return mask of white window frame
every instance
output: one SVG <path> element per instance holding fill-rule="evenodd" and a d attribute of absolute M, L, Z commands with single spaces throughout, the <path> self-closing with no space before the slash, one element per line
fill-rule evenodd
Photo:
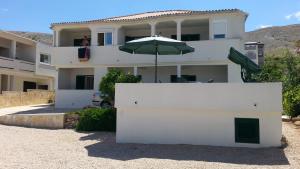
<path fill-rule="evenodd" d="M 39 62 L 40 64 L 51 65 L 51 60 L 52 62 L 51 56 L 52 58 L 51 54 L 45 53 L 40 53 L 39 58 Z M 41 62 L 41 55 L 47 55 L 48 57 L 48 59 L 50 63 Z M 50 55 L 50 60 L 49 58 Z"/>
<path fill-rule="evenodd" d="M 215 39 L 214 37 L 216 34 L 214 31 L 215 22 L 216 23 L 225 23 L 225 38 L 224 39 L 228 38 L 227 34 L 228 36 L 228 25 L 227 20 L 213 20 L 213 30 L 212 39 L 216 40 L 220 40 L 219 39 Z"/>
<path fill-rule="evenodd" d="M 97 40 L 98 38 L 98 34 L 103 33 L 104 35 L 104 46 L 112 46 L 114 43 L 114 32 L 112 31 L 106 31 L 104 32 L 98 32 L 97 35 Z M 112 43 L 108 45 L 106 43 L 106 33 L 111 33 L 112 35 Z M 98 44 L 98 41 L 97 42 Z M 99 47 L 99 44 L 98 45 Z"/>

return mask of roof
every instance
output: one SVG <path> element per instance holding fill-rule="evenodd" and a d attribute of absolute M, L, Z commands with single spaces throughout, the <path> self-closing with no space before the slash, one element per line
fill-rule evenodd
<path fill-rule="evenodd" d="M 10 37 L 20 38 L 21 39 L 25 40 L 29 42 L 35 43 L 38 41 L 32 40 L 32 39 L 21 36 L 14 33 L 2 30 L 0 30 L 0 37 L 2 33 L 3 34 L 4 34 Z"/>
<path fill-rule="evenodd" d="M 83 24 L 88 23 L 107 22 L 111 22 L 130 21 L 144 20 L 146 19 L 163 17 L 168 16 L 185 16 L 192 15 L 209 14 L 228 13 L 239 13 L 244 14 L 247 18 L 248 14 L 241 10 L 237 9 L 222 9 L 220 10 L 206 10 L 202 11 L 184 10 L 174 10 L 158 11 L 148 12 L 135 14 L 122 16 L 106 18 L 102 19 L 91 20 L 83 21 L 67 22 L 53 23 L 51 24 L 51 28 L 56 25 L 73 24 Z"/>
<path fill-rule="evenodd" d="M 29 37 L 25 35 L 26 32 L 21 33 L 23 32 L 13 31 L 5 31 L 0 29 L 0 37 L 1 35 L 1 34 L 5 34 L 7 36 L 12 37 L 19 38 L 28 42 L 33 43 L 42 43 L 46 45 L 52 45 L 52 43 L 48 41 L 40 40 L 36 40 L 32 38 L 29 35 Z"/>

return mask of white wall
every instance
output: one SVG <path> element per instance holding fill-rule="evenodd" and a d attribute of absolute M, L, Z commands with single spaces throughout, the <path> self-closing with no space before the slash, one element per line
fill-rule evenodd
<path fill-rule="evenodd" d="M 54 78 L 56 77 L 56 74 L 57 72 L 54 66 L 51 66 L 52 63 L 51 62 L 53 54 L 53 48 L 50 46 L 46 44 L 41 43 L 37 43 L 36 50 L 36 74 L 39 75 L 48 76 Z M 50 63 L 49 65 L 42 63 L 40 63 L 40 54 L 45 54 L 50 55 Z"/>
<path fill-rule="evenodd" d="M 92 104 L 92 100 L 94 91 L 92 90 L 56 90 L 55 97 L 55 107 L 58 108 L 82 108 L 84 107 Z"/>
<path fill-rule="evenodd" d="M 88 67 L 105 66 L 109 67 L 116 66 L 123 66 L 136 64 L 138 66 L 138 64 L 147 65 L 154 65 L 154 56 L 147 55 L 133 54 L 126 53 L 119 50 L 119 46 L 91 46 L 91 57 L 89 61 L 85 62 L 80 62 L 78 59 L 78 47 L 57 47 L 53 48 L 54 54 L 52 58 L 53 64 L 59 67 Z M 239 50 L 241 49 L 241 40 L 237 39 L 221 39 L 219 40 L 214 40 L 200 41 L 188 42 L 188 46 L 189 45 L 195 48 L 195 52 L 183 55 L 167 55 L 158 57 L 158 64 L 167 63 L 183 64 L 187 63 L 192 64 L 207 62 L 213 63 L 223 61 L 228 61 L 227 57 L 231 46 Z"/>
<path fill-rule="evenodd" d="M 48 85 L 48 89 L 51 90 L 53 90 L 53 80 L 52 78 L 46 79 L 42 79 L 31 77 L 14 76 L 12 76 L 13 78 L 12 90 L 15 91 L 23 91 L 23 85 L 24 81 L 35 82 L 38 88 L 38 85 Z"/>
<path fill-rule="evenodd" d="M 26 44 L 18 43 L 17 41 L 16 53 L 16 57 L 21 60 L 25 60 L 26 61 L 35 63 L 36 59 L 36 50 L 35 46 L 31 46 Z"/>
<path fill-rule="evenodd" d="M 203 145 L 226 146 L 259 147 L 280 146 L 280 141 L 282 133 L 281 124 L 281 114 L 282 110 L 281 93 L 281 83 L 251 83 L 247 84 L 237 83 L 224 83 L 202 84 L 197 83 L 187 84 L 171 84 L 167 83 L 157 84 L 116 84 L 116 99 L 115 106 L 117 109 L 117 136 L 116 138 L 118 143 L 137 143 L 178 144 L 188 144 Z M 258 118 L 260 127 L 260 144 L 255 144 L 235 143 L 234 117 L 249 118 Z"/>

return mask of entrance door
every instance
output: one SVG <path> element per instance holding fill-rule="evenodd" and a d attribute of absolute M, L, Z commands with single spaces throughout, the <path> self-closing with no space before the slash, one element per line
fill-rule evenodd
<path fill-rule="evenodd" d="M 23 92 L 27 92 L 27 89 L 36 89 L 36 83 L 34 82 L 24 81 L 23 84 Z"/>

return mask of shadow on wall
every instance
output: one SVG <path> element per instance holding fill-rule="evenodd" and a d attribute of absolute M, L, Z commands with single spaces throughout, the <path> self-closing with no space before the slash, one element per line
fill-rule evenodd
<path fill-rule="evenodd" d="M 289 165 L 289 162 L 284 153 L 283 149 L 279 148 L 263 148 L 259 149 L 241 148 L 220 147 L 206 146 L 184 145 L 171 145 L 127 144 L 116 144 L 115 139 L 115 133 L 110 133 L 96 132 L 80 138 L 80 140 L 96 140 L 100 142 L 85 147 L 87 150 L 89 156 L 96 157 L 107 158 L 117 160 L 123 160 L 123 161 L 142 158 L 167 159 L 176 160 L 188 160 L 197 161 L 216 162 L 236 164 L 259 165 Z"/>

